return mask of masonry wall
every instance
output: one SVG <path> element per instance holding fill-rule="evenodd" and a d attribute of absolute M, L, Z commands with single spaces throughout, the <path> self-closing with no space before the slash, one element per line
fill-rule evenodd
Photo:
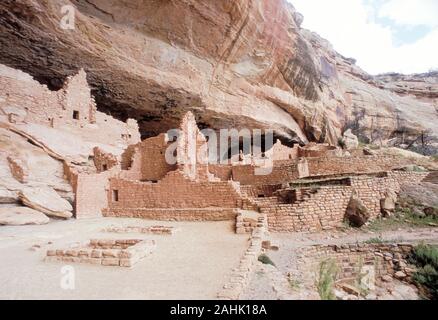
<path fill-rule="evenodd" d="M 174 171 L 169 173 L 166 177 L 157 183 L 131 181 L 118 178 L 114 178 L 110 180 L 110 189 L 107 194 L 108 200 L 108 208 L 105 212 L 105 216 L 124 216 L 166 219 L 197 220 L 213 220 L 217 219 L 224 220 L 234 219 L 236 214 L 235 209 L 242 207 L 242 200 L 238 190 L 238 187 L 231 182 L 214 182 L 191 180 L 179 171 Z"/>
<path fill-rule="evenodd" d="M 110 153 L 107 153 L 97 147 L 96 146 L 93 150 L 94 154 L 94 162 L 96 169 L 98 173 L 106 171 L 112 168 L 117 166 L 119 163 L 117 157 Z"/>
<path fill-rule="evenodd" d="M 380 200 L 385 198 L 385 193 L 390 190 L 397 193 L 400 191 L 400 187 L 406 183 L 414 184 L 422 181 L 429 174 L 425 173 L 405 172 L 389 172 L 381 177 L 359 176 L 350 178 L 350 185 L 336 186 L 326 186 L 316 187 L 316 193 L 312 194 L 310 198 L 304 201 L 291 204 L 284 204 L 273 201 L 267 203 L 261 206 L 261 212 L 267 214 L 269 226 L 271 231 L 280 232 L 289 232 L 316 231 L 332 229 L 341 226 L 348 205 L 354 189 L 358 192 L 358 196 L 370 212 L 372 219 L 381 215 Z"/>
<path fill-rule="evenodd" d="M 209 165 L 208 168 L 210 173 L 214 174 L 217 177 L 222 181 L 228 181 L 232 179 L 232 170 L 233 170 L 231 165 Z"/>
<path fill-rule="evenodd" d="M 108 207 L 108 201 L 109 179 L 117 174 L 117 170 L 111 170 L 96 174 L 78 174 L 76 178 L 76 187 L 75 206 L 76 218 L 79 219 L 102 217 L 103 208 L 104 209 Z"/>
<path fill-rule="evenodd" d="M 396 168 L 411 164 L 412 160 L 402 158 L 393 156 L 382 156 L 364 156 L 342 157 L 332 157 L 312 158 L 308 158 L 309 172 L 311 176 L 333 175 L 340 174 L 371 173 L 389 171 Z"/>
<path fill-rule="evenodd" d="M 260 175 L 255 175 L 255 166 L 251 165 L 240 165 L 232 167 L 232 176 L 233 180 L 239 182 L 243 185 L 273 185 L 290 182 L 300 178 L 300 174 L 298 166 L 298 162 L 286 160 L 287 161 L 274 161 L 273 164 L 272 171 L 270 174 Z"/>
<path fill-rule="evenodd" d="M 375 283 L 379 285 L 382 276 L 389 275 L 393 276 L 397 271 L 401 271 L 410 276 L 414 270 L 408 263 L 407 260 L 414 247 L 410 244 L 347 244 L 339 246 L 335 245 L 323 246 L 314 246 L 302 249 L 297 253 L 296 260 L 299 263 L 292 263 L 295 267 L 289 271 L 293 277 L 304 285 L 308 285 L 314 287 L 319 273 L 320 265 L 323 261 L 332 260 L 338 268 L 337 281 L 350 281 L 354 282 L 364 270 L 365 265 L 372 268 L 375 276 Z"/>
<path fill-rule="evenodd" d="M 166 149 L 168 148 L 168 144 L 165 138 L 165 134 L 160 134 L 159 136 L 147 139 L 140 143 L 136 147 L 137 151 L 135 151 L 141 155 L 138 157 L 134 157 L 132 165 L 135 168 L 140 167 L 141 176 L 136 180 L 147 181 L 157 181 L 163 179 L 167 173 L 176 169 L 176 166 L 168 164 L 166 160 Z M 137 164 L 139 160 L 141 163 Z"/>
<path fill-rule="evenodd" d="M 123 145 L 136 143 L 140 141 L 140 136 L 136 120 L 130 119 L 125 123 L 103 113 L 97 111 L 95 102 L 88 85 L 85 72 L 81 69 L 76 75 L 68 77 L 62 89 L 55 91 L 51 91 L 44 85 L 40 84 L 27 74 L 0 64 L 0 111 L 0 120 L 17 125 L 29 123 L 37 124 L 68 131 L 74 134 L 79 134 L 83 137 L 92 136 L 92 141 L 114 145 L 119 144 Z"/>

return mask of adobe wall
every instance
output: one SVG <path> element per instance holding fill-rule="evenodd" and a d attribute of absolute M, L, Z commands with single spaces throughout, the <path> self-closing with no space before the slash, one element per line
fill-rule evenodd
<path fill-rule="evenodd" d="M 256 175 L 255 171 L 256 167 L 252 165 L 238 165 L 232 167 L 232 176 L 233 180 L 239 182 L 243 185 L 274 185 L 283 183 L 287 183 L 300 178 L 308 176 L 307 164 L 300 161 L 294 161 L 286 160 L 284 161 L 273 161 L 272 173 L 264 175 Z"/>
<path fill-rule="evenodd" d="M 0 64 L 0 108 L 0 120 L 12 124 L 19 124 L 33 123 L 68 131 L 74 134 L 79 134 L 84 138 L 89 137 L 91 141 L 113 145 L 120 144 L 124 146 L 141 141 L 137 121 L 130 119 L 125 123 L 97 111 L 95 102 L 87 82 L 85 70 L 80 70 L 76 75 L 68 77 L 62 89 L 55 91 L 50 90 L 36 81 L 29 75 L 20 71 Z"/>
<path fill-rule="evenodd" d="M 314 232 L 336 228 L 343 222 L 345 212 L 352 194 L 352 188 L 348 186 L 331 186 L 329 187 L 323 187 L 319 188 L 316 194 L 309 200 L 292 205 L 290 204 L 274 204 L 270 206 L 262 208 L 262 212 L 268 215 L 269 230 L 276 232 Z"/>
<path fill-rule="evenodd" d="M 285 146 L 278 140 L 273 146 L 270 150 L 266 151 L 266 156 L 274 161 L 278 161 L 287 160 L 297 159 L 299 156 L 299 148 L 301 148 L 297 145 L 292 148 Z"/>
<path fill-rule="evenodd" d="M 133 181 L 117 178 L 110 179 L 110 187 L 107 193 L 108 201 L 108 207 L 104 212 L 104 216 L 113 216 L 136 217 L 164 219 L 201 220 L 227 220 L 234 219 L 236 214 L 235 209 L 242 207 L 242 200 L 237 188 L 232 182 L 214 182 L 191 180 L 180 171 L 174 171 L 167 174 L 165 178 L 156 183 Z"/>
<path fill-rule="evenodd" d="M 341 226 L 344 220 L 344 216 L 348 205 L 354 190 L 358 192 L 358 196 L 370 212 L 372 219 L 381 215 L 380 200 L 385 198 L 387 191 L 399 192 L 402 185 L 406 183 L 415 184 L 421 182 L 429 173 L 401 172 L 389 172 L 381 177 L 359 176 L 350 178 L 350 185 L 336 186 L 325 186 L 317 187 L 317 192 L 304 202 L 299 202 L 292 204 L 273 203 L 262 207 L 262 212 L 268 215 L 269 226 L 271 231 L 280 232 L 312 232 L 331 229 Z"/>
<path fill-rule="evenodd" d="M 393 156 L 384 156 L 379 155 L 375 156 L 363 156 L 339 157 L 307 158 L 308 162 L 309 172 L 311 176 L 335 175 L 338 174 L 371 173 L 389 171 L 393 169 L 407 165 L 412 163 L 412 160 L 402 158 Z"/>
<path fill-rule="evenodd" d="M 78 174 L 76 178 L 75 207 L 76 218 L 79 219 L 102 217 L 103 208 L 104 209 L 108 207 L 108 201 L 109 179 L 117 174 L 117 169 L 111 170 L 96 174 Z"/>
<path fill-rule="evenodd" d="M 211 163 L 208 167 L 210 173 L 214 174 L 217 177 L 222 181 L 228 181 L 232 179 L 232 171 L 233 169 L 231 165 L 211 165 Z"/>
<path fill-rule="evenodd" d="M 117 158 L 117 157 L 110 153 L 107 153 L 102 150 L 98 147 L 93 148 L 94 156 L 93 160 L 98 173 L 106 171 L 114 167 L 118 166 L 119 162 Z"/>

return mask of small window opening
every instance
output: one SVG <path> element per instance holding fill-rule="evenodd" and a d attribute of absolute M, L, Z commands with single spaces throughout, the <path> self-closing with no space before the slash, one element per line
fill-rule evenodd
<path fill-rule="evenodd" d="M 108 165 L 107 164 L 103 164 L 102 169 L 103 167 L 103 171 L 107 171 L 108 169 Z"/>
<path fill-rule="evenodd" d="M 79 120 L 79 111 L 74 110 L 73 113 L 73 119 L 78 120 Z"/>
<path fill-rule="evenodd" d="M 113 200 L 114 202 L 118 202 L 119 200 L 119 194 L 118 190 L 113 190 Z"/>

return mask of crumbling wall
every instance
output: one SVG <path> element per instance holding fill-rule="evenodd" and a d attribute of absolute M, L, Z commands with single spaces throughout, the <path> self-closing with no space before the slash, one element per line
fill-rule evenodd
<path fill-rule="evenodd" d="M 269 174 L 265 174 L 257 175 L 255 171 L 256 167 L 253 165 L 238 165 L 232 167 L 232 176 L 233 180 L 239 182 L 243 185 L 272 185 L 291 182 L 292 181 L 307 176 L 306 170 L 304 170 L 307 165 L 302 163 L 301 161 L 293 161 L 288 160 L 284 161 L 274 161 L 272 167 L 272 172 Z"/>
<path fill-rule="evenodd" d="M 146 140 L 138 144 L 138 149 L 141 155 L 141 181 L 157 181 L 163 179 L 167 173 L 171 171 L 176 170 L 176 165 L 168 164 L 166 160 L 166 150 L 168 147 L 168 143 L 166 140 L 166 134 L 160 134 L 159 136 L 152 138 Z M 134 160 L 133 166 L 136 167 L 135 158 Z"/>
<path fill-rule="evenodd" d="M 386 275 L 394 276 L 396 272 L 402 271 L 406 276 L 406 280 L 409 280 L 409 276 L 416 270 L 410 267 L 407 260 L 413 249 L 412 244 L 348 244 L 344 245 L 315 246 L 308 247 L 298 250 L 296 258 L 293 269 L 289 270 L 292 277 L 304 285 L 314 286 L 318 276 L 321 262 L 329 260 L 334 262 L 338 268 L 337 281 L 353 281 L 367 274 L 375 284 L 381 283 L 381 278 Z M 368 270 L 372 270 L 370 274 Z"/>
<path fill-rule="evenodd" d="M 98 147 L 93 148 L 94 156 L 94 163 L 96 167 L 97 172 L 103 172 L 115 167 L 119 164 L 119 162 L 116 156 L 110 153 L 107 153 L 102 150 Z"/>
<path fill-rule="evenodd" d="M 85 70 L 80 70 L 76 75 L 68 77 L 62 89 L 55 91 L 51 91 L 44 85 L 40 84 L 27 74 L 15 69 L 0 65 L 0 109 L 0 120 L 15 125 L 21 125 L 32 123 L 67 131 L 80 135 L 85 138 L 92 137 L 92 142 L 123 146 L 140 142 L 140 135 L 137 122 L 131 119 L 124 123 L 105 114 L 97 111 L 95 102 L 87 82 Z"/>
<path fill-rule="evenodd" d="M 371 173 L 388 171 L 411 164 L 412 160 L 394 156 L 386 156 L 379 155 L 375 156 L 363 156 L 341 157 L 308 158 L 309 172 L 311 176 L 335 175 L 338 174 Z"/>
<path fill-rule="evenodd" d="M 75 210 L 77 219 L 102 217 L 103 208 L 104 209 L 108 207 L 108 201 L 109 179 L 117 174 L 117 170 L 111 170 L 95 174 L 78 174 L 76 178 Z"/>
<path fill-rule="evenodd" d="M 270 150 L 266 151 L 266 156 L 274 161 L 289 160 L 293 160 L 298 158 L 299 156 L 299 146 L 297 145 L 292 148 L 285 146 L 278 140 Z"/>
<path fill-rule="evenodd" d="M 156 183 L 133 181 L 117 178 L 110 179 L 110 188 L 107 194 L 108 200 L 108 207 L 104 212 L 105 216 L 141 217 L 146 218 L 160 219 L 199 220 L 231 220 L 235 218 L 236 213 L 235 209 L 240 208 L 242 204 L 241 196 L 236 185 L 231 182 L 215 182 L 192 180 L 180 171 L 174 171 L 167 174 L 165 178 Z"/>
<path fill-rule="evenodd" d="M 314 232 L 324 230 L 332 229 L 339 226 L 343 221 L 345 212 L 351 196 L 352 190 L 350 186 L 331 186 L 329 187 L 320 187 L 317 191 L 311 198 L 303 202 L 299 202 L 294 204 L 273 204 L 262 208 L 262 212 L 268 215 L 269 230 L 277 232 Z"/>
<path fill-rule="evenodd" d="M 261 206 L 261 212 L 267 214 L 270 230 L 277 232 L 296 232 L 309 231 L 313 232 L 323 230 L 331 229 L 341 226 L 349 202 L 354 190 L 357 192 L 359 198 L 368 209 L 372 218 L 378 217 L 381 213 L 380 200 L 385 198 L 385 194 L 389 191 L 398 193 L 402 185 L 407 183 L 412 184 L 421 182 L 427 175 L 427 173 L 406 172 L 397 171 L 385 173 L 381 175 L 369 176 L 361 176 L 351 177 L 349 185 L 345 185 L 333 186 L 333 185 L 314 187 L 316 191 L 308 199 L 291 204 L 278 202 L 268 202 Z"/>

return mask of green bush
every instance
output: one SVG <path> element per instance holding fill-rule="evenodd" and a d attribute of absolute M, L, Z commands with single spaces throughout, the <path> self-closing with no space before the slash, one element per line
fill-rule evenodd
<path fill-rule="evenodd" d="M 426 295 L 430 298 L 434 300 L 438 300 L 438 247 L 424 244 L 421 244 L 414 248 L 410 261 L 415 264 L 418 268 L 417 272 L 413 275 L 413 279 L 418 285 L 426 290 Z"/>
<path fill-rule="evenodd" d="M 264 264 L 275 266 L 276 266 L 274 262 L 265 254 L 263 254 L 258 257 L 258 261 L 262 262 Z"/>
<path fill-rule="evenodd" d="M 334 286 L 338 272 L 338 268 L 334 260 L 326 260 L 320 263 L 319 277 L 316 284 L 320 298 L 323 300 L 335 300 L 336 298 L 334 291 Z"/>
<path fill-rule="evenodd" d="M 341 138 L 338 138 L 338 146 L 342 148 L 343 149 L 347 148 L 346 147 L 345 140 L 344 142 L 343 138 L 339 137 Z"/>
<path fill-rule="evenodd" d="M 385 243 L 385 239 L 384 241 L 381 237 L 374 237 L 376 238 L 372 238 L 364 242 L 364 243 L 369 244 L 381 244 Z"/>

